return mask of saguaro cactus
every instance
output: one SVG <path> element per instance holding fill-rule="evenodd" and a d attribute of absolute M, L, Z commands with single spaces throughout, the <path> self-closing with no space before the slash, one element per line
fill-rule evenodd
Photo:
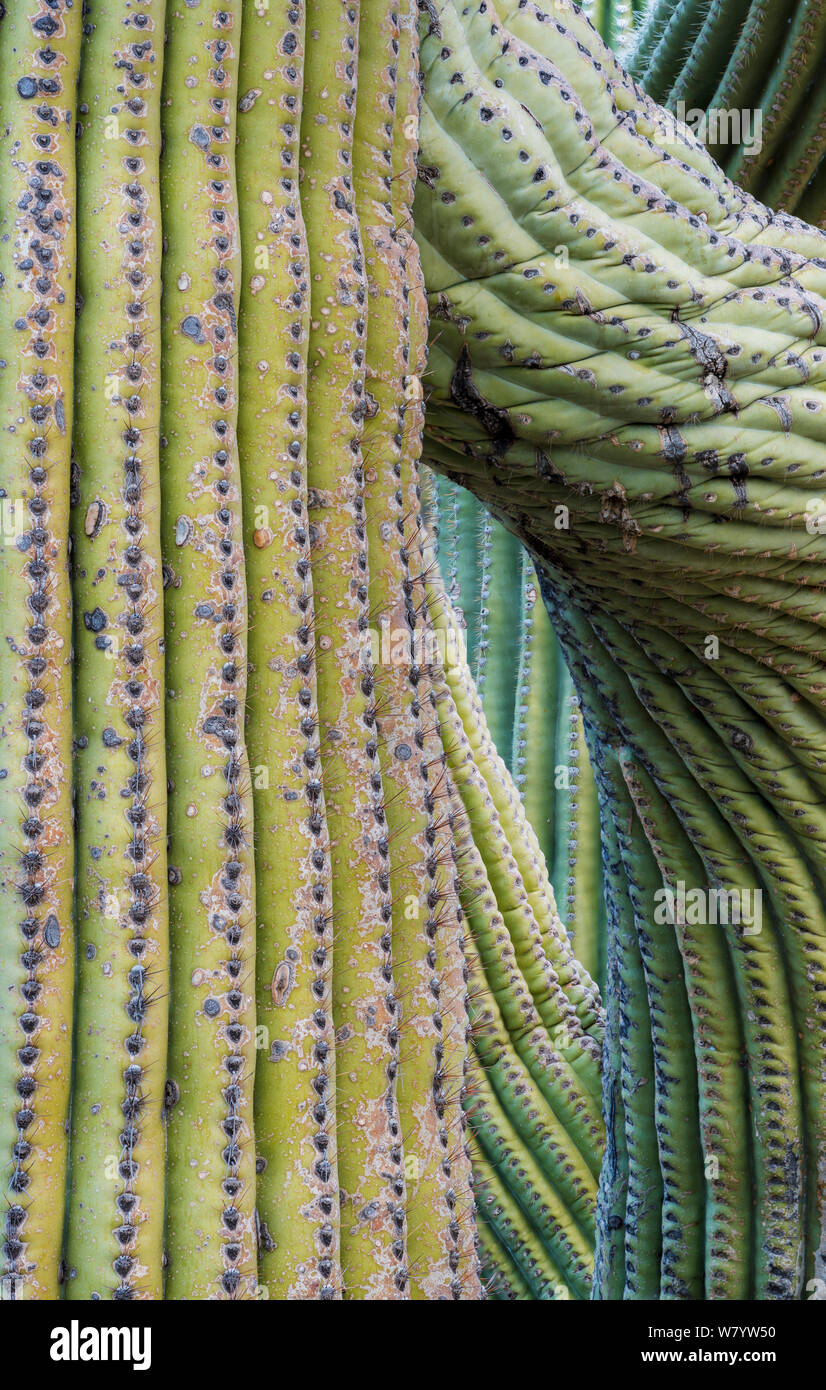
<path fill-rule="evenodd" d="M 195 0 L 27 0 L 0 8 L 0 410 L 3 427 L 0 686 L 1 1118 L 5 1179 L 3 1294 L 113 1298 L 472 1299 L 501 1298 L 797 1298 L 822 1271 L 826 849 L 822 632 L 826 239 L 735 188 L 685 128 L 669 125 L 568 0 L 546 13 L 527 0 L 437 0 L 416 19 L 412 0 L 323 0 L 255 6 Z M 606 904 L 606 1011 L 559 915 L 544 854 L 507 766 L 513 722 L 538 723 L 514 698 L 522 584 L 500 609 L 483 530 L 489 623 L 475 687 L 450 584 L 435 564 L 419 470 L 423 455 L 505 525 L 504 568 L 526 547 L 573 683 L 554 752 L 596 769 Z M 656 3 L 645 71 L 675 76 L 674 35 L 691 34 L 686 92 L 736 9 L 685 2 L 672 21 Z M 595 843 L 579 798 L 556 833 L 574 918 L 586 897 L 571 833 Z M 790 82 L 773 85 L 774 142 L 813 71 L 795 20 Z M 512 653 L 501 687 L 491 679 L 492 628 Z M 600 4 L 593 14 L 606 27 L 628 7 Z M 537 652 L 523 641 L 523 687 Z M 71 686 L 71 599 L 78 660 Z"/>

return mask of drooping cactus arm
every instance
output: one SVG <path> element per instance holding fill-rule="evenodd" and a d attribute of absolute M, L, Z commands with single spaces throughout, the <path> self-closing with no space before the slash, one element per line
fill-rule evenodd
<path fill-rule="evenodd" d="M 75 339 L 76 377 L 74 443 L 77 471 L 73 500 L 77 874 L 78 992 L 75 1035 L 71 1189 L 68 1210 L 68 1297 L 161 1297 L 165 1177 L 163 1114 L 169 992 L 168 964 L 163 619 L 159 447 L 161 392 L 160 302 L 162 241 L 158 176 L 165 6 L 117 3 L 91 10 L 93 21 L 82 41 L 78 159 L 79 187 L 78 288 L 81 307 Z"/>
<path fill-rule="evenodd" d="M 0 653 L 0 1137 L 3 1201 L 0 1270 L 3 1298 L 58 1298 L 67 1159 L 74 959 L 72 923 L 73 837 L 71 802 L 71 622 L 68 557 L 75 298 L 76 192 L 74 131 L 81 24 L 80 8 L 62 2 L 46 11 L 24 3 L 6 8 L 0 30 L 0 438 L 2 442 L 0 585 L 5 626 Z"/>

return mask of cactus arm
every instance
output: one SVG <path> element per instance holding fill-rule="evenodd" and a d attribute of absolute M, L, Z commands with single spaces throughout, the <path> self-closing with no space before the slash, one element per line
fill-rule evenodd
<path fill-rule="evenodd" d="M 244 741 L 247 618 L 237 443 L 237 312 L 240 253 L 234 162 L 236 100 L 242 5 L 191 8 L 176 1 L 169 7 L 164 99 L 162 182 L 165 246 L 162 340 L 165 366 L 162 422 L 163 538 L 166 578 L 170 922 L 172 961 L 169 1071 L 172 1105 L 168 1122 L 169 1160 L 167 1232 L 169 1296 L 227 1299 L 255 1296 L 257 1281 L 254 1223 L 255 1169 L 252 1105 L 255 1023 L 252 971 L 255 923 L 250 780 Z"/>
<path fill-rule="evenodd" d="M 301 129 L 302 191 L 309 246 L 312 307 L 309 353 L 307 444 L 310 524 L 314 529 L 315 640 L 324 786 L 331 839 L 335 951 L 332 1008 L 338 1034 L 336 1098 L 339 1183 L 342 1191 L 341 1258 L 345 1295 L 362 1298 L 391 1298 L 400 1294 L 398 1244 L 404 1240 L 404 1219 L 394 1191 L 399 1120 L 395 1095 L 398 1049 L 395 1010 L 389 1009 L 387 972 L 392 972 L 385 917 L 390 908 L 389 847 L 381 821 L 383 798 L 375 723 L 377 698 L 371 660 L 365 650 L 369 618 L 369 585 L 362 450 L 367 289 L 363 250 L 353 203 L 352 162 L 359 15 L 347 2 L 326 7 L 316 0 L 308 5 L 305 98 Z"/>
<path fill-rule="evenodd" d="M 826 39 L 826 4 L 821 0 L 814 0 L 811 4 L 798 6 L 785 38 L 780 54 L 761 97 L 763 117 L 760 150 L 746 151 L 742 146 L 731 163 L 728 171 L 731 177 L 748 189 L 752 187 L 757 173 L 764 168 L 776 153 L 803 101 L 808 87 L 823 56 Z"/>
<path fill-rule="evenodd" d="M 591 1095 L 585 1090 L 576 1070 L 582 1055 L 572 1010 L 566 1008 L 552 972 L 545 969 L 544 1025 L 518 963 L 503 916 L 500 911 L 477 841 L 482 820 L 471 803 L 465 821 L 458 821 L 455 828 L 459 858 L 461 901 L 490 987 L 500 1007 L 516 1049 L 550 1105 L 590 1165 L 598 1166 L 601 1143 L 601 1122 Z M 457 773 L 457 793 L 462 793 L 461 777 Z M 542 965 L 541 956 L 534 964 Z"/>
<path fill-rule="evenodd" d="M 787 1143 L 787 1181 L 800 1181 L 798 1151 L 801 1123 L 796 1048 L 793 1036 L 788 986 L 779 956 L 775 922 L 763 922 L 761 932 L 746 938 L 728 926 L 727 937 L 736 981 L 749 1067 L 751 1103 L 754 1114 L 753 1161 L 757 1193 L 755 1242 L 771 1241 L 779 1259 L 768 1268 L 758 1262 L 755 1286 L 760 1297 L 794 1288 L 801 1271 L 793 1251 L 799 1248 L 803 1204 L 789 1202 L 776 1185 L 778 1145 Z M 635 747 L 658 782 L 663 773 L 672 799 L 703 859 L 709 882 L 730 892 L 745 883 L 751 893 L 759 879 L 735 833 L 713 809 L 714 786 L 705 780 L 701 758 L 693 758 L 681 739 L 679 752 L 692 778 L 688 794 L 679 785 L 685 771 L 664 746 L 658 751 L 656 770 L 647 751 Z M 630 677 L 640 658 L 628 663 L 629 652 L 618 646 L 619 628 L 591 617 L 592 626 L 613 657 L 620 654 Z M 649 691 L 647 666 L 644 705 L 660 724 L 664 717 L 659 701 L 664 697 L 673 710 L 674 693 L 657 680 L 658 691 Z M 777 1081 L 768 1100 L 760 1081 L 765 1066 Z M 705 817 L 697 820 L 697 784 L 708 794 Z M 640 738 L 633 723 L 622 723 L 624 736 L 636 744 Z M 773 1000 L 770 1020 L 762 1010 L 767 989 Z M 741 1247 L 735 1246 L 741 1259 L 746 1256 Z M 665 716 L 666 732 L 671 719 Z"/>
<path fill-rule="evenodd" d="M 422 48 L 428 110 L 490 187 L 483 199 L 462 160 L 455 165 L 467 188 L 458 218 L 448 197 L 454 165 L 430 159 L 424 121 L 422 167 L 430 172 L 425 255 L 436 274 L 431 385 L 439 465 L 477 493 L 539 555 L 564 603 L 582 609 L 596 638 L 628 674 L 632 693 L 610 717 L 673 805 L 716 893 L 767 894 L 760 934 L 726 932 L 744 1038 L 754 1128 L 748 1139 L 757 1195 L 754 1225 L 738 1235 L 732 1284 L 769 1298 L 796 1297 L 804 1273 L 820 1267 L 814 1214 L 820 1206 L 822 1011 L 805 982 L 819 979 L 823 920 L 819 828 L 807 814 L 792 828 L 790 797 L 811 805 L 819 771 L 766 690 L 745 691 L 749 676 L 730 661 L 724 681 L 702 670 L 717 659 L 713 626 L 701 660 L 676 635 L 692 625 L 678 610 L 726 613 L 729 602 L 752 607 L 735 648 L 755 637 L 755 659 L 770 658 L 774 625 L 791 651 L 793 623 L 806 624 L 801 591 L 818 592 L 824 581 L 823 532 L 806 517 L 811 474 L 796 482 L 796 459 L 822 474 L 823 336 L 823 238 L 736 191 L 679 130 L 680 159 L 657 132 L 657 111 L 643 102 L 627 130 L 599 144 L 606 105 L 618 101 L 601 69 L 600 46 L 576 48 L 573 6 L 544 17 L 530 5 L 505 5 L 508 34 L 492 12 L 455 23 L 453 6 L 436 7 L 440 34 L 425 31 Z M 570 249 L 564 286 L 535 258 L 478 277 L 470 294 L 451 286 L 450 269 L 502 204 L 497 250 L 523 230 L 545 247 L 558 231 Z M 640 711 L 660 730 L 671 753 L 665 769 L 644 753 Z M 601 269 L 594 279 L 614 292 L 612 322 L 594 323 L 608 303 L 593 291 L 594 256 L 607 253 L 621 274 Z M 764 511 L 763 458 L 779 483 L 781 528 Z M 720 354 L 721 398 L 698 361 L 695 327 L 702 321 L 702 360 Z M 559 342 L 542 338 L 546 325 L 570 339 L 565 359 L 575 384 L 543 362 L 561 364 Z M 637 583 L 645 569 L 675 607 L 651 613 L 651 586 Z M 628 379 L 612 357 L 621 322 L 628 331 Z M 647 407 L 668 397 L 675 409 L 650 432 Z M 565 534 L 553 531 L 554 502 L 570 503 L 570 528 Z M 646 495 L 656 468 L 672 471 L 673 488 Z M 754 751 L 756 702 L 770 753 Z M 554 136 L 552 148 L 525 115 L 525 105 Z M 623 302 L 654 315 L 645 325 L 632 322 Z M 690 330 L 669 296 L 692 306 Z M 683 476 L 683 464 L 707 471 L 706 483 Z M 797 652 L 794 678 L 807 680 L 807 659 Z M 634 449 L 636 465 L 606 469 Z M 462 230 L 477 201 L 480 221 Z M 463 79 L 461 103 L 450 92 Z"/>
<path fill-rule="evenodd" d="M 739 1020 L 736 957 L 731 958 L 725 941 L 702 925 L 693 929 L 687 925 L 680 930 L 692 1005 L 703 1121 L 703 1149 L 707 1171 L 706 1295 L 715 1298 L 747 1297 L 751 1286 L 748 1247 L 752 1198 L 752 1144 L 745 1079 L 739 1066 L 731 1066 L 728 1059 L 744 1059 L 745 1047 Z M 590 721 L 600 728 L 597 711 L 612 707 L 621 735 L 637 739 L 636 762 L 641 767 L 644 758 L 666 779 L 675 808 L 671 821 L 658 821 L 664 837 L 670 824 L 669 856 L 662 854 L 662 839 L 656 841 L 655 854 L 673 886 L 681 879 L 687 885 L 715 881 L 721 866 L 715 850 L 721 840 L 720 824 L 705 825 L 696 790 L 680 788 L 684 774 L 664 735 L 649 718 L 640 723 L 629 700 L 625 677 L 609 663 L 579 619 L 569 622 L 557 604 L 552 605 L 555 618 L 567 632 L 567 646 L 576 663 Z M 612 869 L 608 879 L 615 885 L 609 898 L 616 900 L 627 889 Z M 606 832 L 616 844 L 617 834 L 611 817 L 606 822 Z M 589 695 L 588 680 L 593 680 L 598 702 Z M 622 770 L 628 781 L 629 759 L 626 751 Z M 702 826 L 700 841 L 696 842 L 693 830 Z M 666 803 L 658 787 L 655 792 L 666 810 Z M 634 795 L 636 779 L 627 782 Z M 687 831 L 696 847 L 684 837 Z"/>
<path fill-rule="evenodd" d="M 674 932 L 661 930 L 655 915 L 656 896 L 663 888 L 662 876 L 629 793 L 617 823 L 619 846 L 632 904 L 648 1010 L 653 1062 L 654 1122 L 662 1183 L 662 1242 L 658 1293 L 660 1298 L 697 1299 L 703 1292 L 703 1221 L 704 1189 L 695 1059 L 692 1044 L 692 1029 L 680 954 Z"/>
<path fill-rule="evenodd" d="M 689 108 L 703 108 L 715 88 L 717 78 L 727 55 L 731 50 L 749 8 L 750 0 L 711 0 L 692 45 L 668 94 L 667 103 L 670 109 L 676 109 L 680 103 Z"/>
<path fill-rule="evenodd" d="M 744 1173 L 737 1139 L 747 1135 L 746 1095 L 742 1077 L 729 1061 L 742 1056 L 743 1045 L 739 1027 L 734 988 L 725 946 L 718 935 L 679 920 L 674 924 L 685 969 L 697 1062 L 700 1121 L 699 1135 L 705 1166 L 705 1297 L 737 1297 L 741 1264 L 736 1248 L 739 1232 L 747 1229 L 750 1194 L 749 1173 Z M 673 892 L 678 893 L 680 883 L 698 883 L 705 872 L 690 846 L 685 845 L 679 822 L 645 769 L 625 748 L 621 755 L 621 767 L 643 828 Z"/>
<path fill-rule="evenodd" d="M 73 839 L 71 800 L 71 619 L 68 560 L 76 231 L 74 122 L 81 28 L 79 6 L 48 9 L 22 2 L 6 9 L 0 28 L 0 191 L 4 221 L 0 243 L 0 414 L 3 447 L 0 544 L 0 583 L 5 619 L 0 665 L 0 1150 L 3 1187 L 0 1287 L 3 1298 L 57 1299 L 65 1201 L 74 965 L 72 921 Z"/>
<path fill-rule="evenodd" d="M 596 1179 L 591 1169 L 570 1139 L 512 1045 L 495 995 L 489 991 L 480 960 L 468 959 L 468 981 L 473 1002 L 470 1013 L 475 1052 L 515 1132 L 530 1151 L 584 1233 L 593 1239 L 596 1198 Z"/>
<path fill-rule="evenodd" d="M 622 1090 L 628 1170 L 625 1218 L 625 1299 L 655 1299 L 659 1296 L 662 1249 L 662 1207 L 663 1185 L 659 1160 L 655 1114 L 655 1066 L 644 977 L 630 892 L 619 904 L 617 920 L 617 954 L 620 995 L 620 1049 Z M 624 809 L 619 774 L 615 770 L 610 783 L 613 794 L 611 809 L 617 831 L 617 845 L 622 863 L 620 824 Z"/>
<path fill-rule="evenodd" d="M 239 442 L 250 610 L 247 736 L 253 783 L 258 913 L 256 959 L 258 1024 L 265 1031 L 255 1079 L 256 1144 L 262 1167 L 257 1186 L 261 1228 L 260 1277 L 272 1298 L 333 1299 L 341 1295 L 335 1108 L 335 1033 L 329 1008 L 333 935 L 328 829 L 320 769 L 316 675 L 312 658 L 314 602 L 307 509 L 307 345 L 311 312 L 307 241 L 297 174 L 306 16 L 304 5 L 286 5 L 283 19 L 265 11 L 245 18 L 241 46 L 238 165 L 243 263 L 239 320 Z M 320 1027 L 318 1008 L 328 1009 Z"/>
<path fill-rule="evenodd" d="M 158 174 L 164 21 L 164 4 L 135 7 L 116 1 L 94 7 L 83 44 L 80 90 L 78 288 L 81 306 L 76 331 L 75 448 L 78 474 L 73 509 L 75 641 L 78 987 L 72 1118 L 72 1174 L 68 1219 L 69 1298 L 161 1298 L 165 1169 L 163 1103 L 169 995 L 166 846 L 166 783 L 163 706 L 164 676 L 159 456 L 161 240 Z"/>

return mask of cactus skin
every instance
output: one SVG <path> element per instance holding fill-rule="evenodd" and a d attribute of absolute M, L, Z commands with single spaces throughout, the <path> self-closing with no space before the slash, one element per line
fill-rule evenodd
<path fill-rule="evenodd" d="M 0 191 L 3 222 L 0 242 L 0 417 L 3 445 L 0 575 L 5 622 L 0 654 L 0 926 L 2 970 L 0 993 L 0 1149 L 4 1199 L 0 1283 L 3 1298 L 58 1298 L 67 1162 L 74 962 L 72 922 L 73 834 L 71 807 L 71 624 L 68 567 L 70 438 L 72 425 L 74 284 L 76 235 L 74 121 L 81 27 L 80 7 L 62 3 L 51 10 L 23 0 L 6 11 L 0 27 Z"/>
<path fill-rule="evenodd" d="M 91 27 L 83 38 L 80 94 L 78 287 L 81 305 L 76 334 L 75 450 L 78 470 L 73 512 L 77 817 L 77 873 L 78 985 L 67 1250 L 69 1298 L 161 1298 L 165 1164 L 162 1106 L 167 1047 L 168 967 L 162 572 L 160 546 L 160 205 L 158 181 L 164 6 L 111 0 L 88 7 Z"/>
<path fill-rule="evenodd" d="M 256 1143 L 261 1162 L 257 1197 L 262 1236 L 259 1257 L 259 1277 L 271 1298 L 329 1299 L 341 1296 L 336 1138 L 335 1032 L 329 1007 L 333 937 L 328 828 L 320 768 L 316 674 L 312 659 L 314 601 L 307 513 L 307 352 L 310 318 L 308 254 L 298 176 L 306 7 L 288 2 L 282 10 L 245 15 L 241 50 L 238 164 L 243 262 L 239 324 L 239 440 L 250 611 L 247 737 L 253 775 L 258 913 L 256 957 L 257 1016 L 268 1047 L 259 1053 L 255 1085 Z M 327 1008 L 326 1021 L 319 1027 L 318 1008 Z"/>
<path fill-rule="evenodd" d="M 241 2 L 190 7 L 175 0 L 168 13 L 161 178 L 166 246 L 163 301 L 162 523 L 166 586 L 170 921 L 172 952 L 169 1064 L 168 1295 L 174 1298 L 250 1298 L 257 1291 L 253 1115 L 255 1008 L 253 975 L 255 915 L 251 788 L 244 737 L 247 620 L 237 441 L 237 315 L 240 250 L 234 159 Z"/>

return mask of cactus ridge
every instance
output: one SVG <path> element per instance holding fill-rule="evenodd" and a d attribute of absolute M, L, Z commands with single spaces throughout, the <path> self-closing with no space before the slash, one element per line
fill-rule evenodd
<path fill-rule="evenodd" d="M 402 1159 L 397 1094 L 399 1035 L 395 1014 L 391 937 L 386 928 L 392 917 L 390 846 L 384 824 L 384 794 L 376 723 L 379 704 L 372 658 L 364 643 L 369 635 L 369 566 L 365 508 L 364 418 L 369 405 L 365 397 L 365 343 L 369 310 L 364 246 L 354 202 L 353 169 L 358 57 L 358 12 L 346 3 L 330 7 L 308 4 L 305 88 L 317 95 L 312 112 L 304 108 L 301 149 L 313 295 L 331 314 L 312 319 L 309 348 L 308 472 L 316 605 L 315 643 L 326 801 L 332 848 L 333 905 L 337 925 L 331 1006 L 337 1029 L 337 1143 L 342 1200 L 341 1257 L 345 1293 L 351 1297 L 393 1297 L 405 1275 L 405 1209 L 397 1194 Z M 355 866 L 348 859 L 351 844 L 359 847 Z"/>
<path fill-rule="evenodd" d="M 79 957 L 71 1186 L 67 1240 L 71 1298 L 161 1296 L 164 1189 L 162 1095 L 145 1080 L 166 1070 L 168 979 L 164 723 L 160 696 L 164 680 L 162 566 L 158 527 L 160 391 L 158 353 L 161 245 L 158 170 L 163 43 L 163 5 L 152 4 L 133 14 L 131 5 L 114 5 L 100 13 L 82 41 L 78 154 L 79 290 L 82 305 L 76 330 L 76 475 L 73 502 L 75 637 L 77 882 L 76 911 L 83 938 Z M 112 1165 L 117 1179 L 112 1197 L 99 1179 Z M 100 341 L 110 345 L 101 364 Z"/>
<path fill-rule="evenodd" d="M 310 317 L 308 247 L 298 176 L 306 7 L 286 4 L 282 15 L 252 16 L 243 28 L 240 77 L 238 170 L 243 251 L 239 367 L 239 438 L 251 620 L 247 737 L 253 771 L 257 890 L 259 903 L 256 961 L 258 1020 L 267 1030 L 265 1053 L 257 1056 L 255 1095 L 261 1283 L 275 1297 L 338 1299 L 342 1288 L 337 1190 L 335 1029 L 329 1006 L 334 935 L 329 833 L 323 784 L 314 644 L 315 610 L 307 488 L 307 357 Z"/>
<path fill-rule="evenodd" d="M 250 775 L 245 740 L 247 610 L 237 429 L 238 395 L 239 208 L 235 174 L 235 136 L 242 7 L 240 1 L 217 8 L 170 7 L 164 83 L 164 152 L 161 174 L 166 249 L 163 306 L 163 538 L 166 563 L 167 735 L 169 787 L 170 929 L 173 938 L 169 1075 L 175 1098 L 168 1117 L 167 1286 L 170 1296 L 234 1298 L 253 1295 L 257 1286 L 253 1112 L 255 1009 L 253 982 L 255 903 Z M 194 1160 L 205 1177 L 194 1200 L 189 1187 Z"/>
<path fill-rule="evenodd" d="M 76 240 L 74 118 L 81 32 L 79 9 L 62 2 L 35 16 L 23 5 L 9 10 L 0 26 L 0 100 L 5 117 L 0 142 L 3 234 L 0 238 L 0 415 L 5 442 L 1 498 L 0 572 L 6 625 L 0 658 L 0 759 L 0 848 L 2 911 L 2 1104 L 0 1134 L 5 1201 L 0 1276 L 3 1298 L 58 1298 L 67 1158 L 74 962 L 71 897 L 73 883 L 71 785 L 71 623 L 67 550 L 73 379 L 74 263 Z"/>
<path fill-rule="evenodd" d="M 363 239 L 369 299 L 365 373 L 371 403 L 364 427 L 365 496 L 372 610 L 392 651 L 381 654 L 374 673 L 380 695 L 375 724 L 384 795 L 383 820 L 391 846 L 392 911 L 390 925 L 398 1017 L 399 1116 L 398 1157 L 404 1156 L 409 1280 L 411 1296 L 447 1297 L 458 1268 L 458 1242 L 451 1230 L 445 1118 L 444 1065 L 450 1015 L 445 1009 L 446 985 L 438 945 L 449 889 L 442 861 L 449 849 L 437 831 L 437 807 L 425 754 L 421 709 L 424 694 L 417 647 L 427 632 L 413 583 L 420 504 L 413 479 L 416 421 L 406 419 L 406 393 L 419 382 L 411 370 L 410 284 L 407 258 L 416 248 L 399 237 L 392 197 L 392 173 L 398 125 L 409 113 L 398 103 L 401 23 L 405 23 L 408 45 L 412 40 L 412 11 L 400 16 L 380 5 L 364 10 L 360 58 L 365 78 L 359 85 L 355 132 L 354 185 Z M 427 874 L 424 896 L 415 866 L 423 864 Z M 425 1113 L 420 1116 L 422 1092 L 429 1097 Z"/>

